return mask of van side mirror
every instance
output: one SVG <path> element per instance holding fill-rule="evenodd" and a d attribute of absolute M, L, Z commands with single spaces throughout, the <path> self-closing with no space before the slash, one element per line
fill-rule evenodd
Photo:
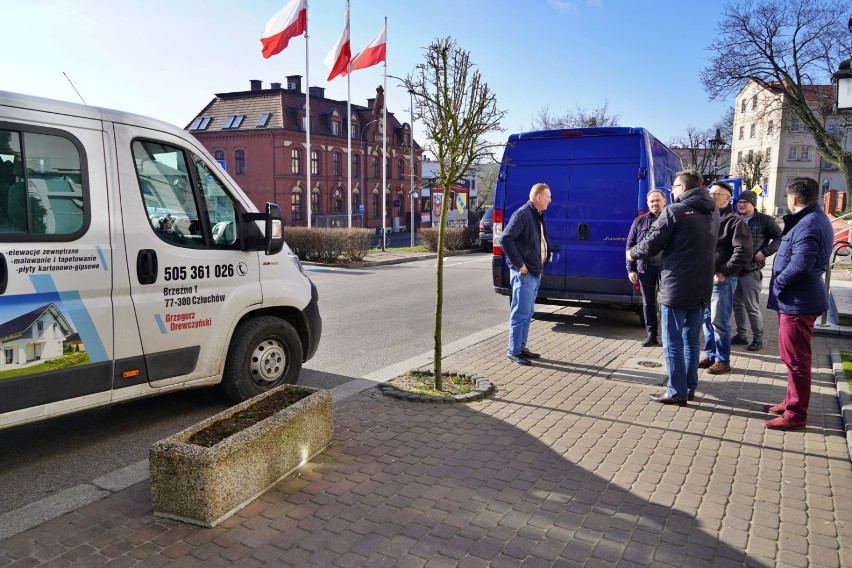
<path fill-rule="evenodd" d="M 283 215 L 279 205 L 269 202 L 266 204 L 265 251 L 267 255 L 272 255 L 276 254 L 282 250 L 284 245 L 283 232 Z"/>

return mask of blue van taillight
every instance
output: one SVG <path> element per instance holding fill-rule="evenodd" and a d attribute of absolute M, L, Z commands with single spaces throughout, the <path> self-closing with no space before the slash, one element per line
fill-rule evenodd
<path fill-rule="evenodd" d="M 493 234 L 492 251 L 493 256 L 502 256 L 502 251 L 501 240 L 504 217 L 504 211 L 501 209 L 494 208 L 493 213 L 493 223 L 492 230 Z"/>

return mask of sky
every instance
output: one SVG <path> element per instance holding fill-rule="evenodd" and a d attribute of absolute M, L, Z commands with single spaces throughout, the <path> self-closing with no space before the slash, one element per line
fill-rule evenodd
<path fill-rule="evenodd" d="M 468 53 L 506 112 L 503 132 L 488 137 L 503 140 L 510 134 L 530 129 L 534 115 L 545 106 L 558 116 L 578 106 L 592 110 L 607 101 L 610 110 L 621 115 L 621 126 L 642 126 L 666 143 L 683 134 L 688 127 L 711 128 L 734 102 L 732 98 L 710 102 L 698 78 L 710 55 L 706 48 L 715 38 L 723 1 L 656 0 L 350 0 L 352 54 L 364 48 L 381 29 L 385 16 L 388 23 L 387 74 L 405 77 L 423 60 L 425 49 L 435 38 L 451 36 Z M 280 54 L 263 60 L 260 40 L 265 24 L 288 0 L 149 0 L 119 3 L 114 0 L 0 0 L 5 50 L 0 77 L 0 89 L 80 103 L 75 87 L 86 104 L 147 115 L 184 127 L 219 93 L 249 90 L 249 80 L 286 83 L 287 75 L 309 75 L 310 85 L 324 87 L 327 99 L 347 100 L 346 78 L 326 81 L 329 69 L 322 62 L 342 32 L 346 0 L 309 0 L 307 41 L 300 35 Z M 364 106 L 384 77 L 382 64 L 350 74 L 351 102 Z M 388 77 L 386 104 L 401 122 L 409 122 L 409 93 Z M 415 122 L 415 140 L 426 144 L 422 128 Z"/>

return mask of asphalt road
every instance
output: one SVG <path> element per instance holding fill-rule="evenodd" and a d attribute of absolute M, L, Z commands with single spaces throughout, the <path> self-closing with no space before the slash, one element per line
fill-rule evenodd
<path fill-rule="evenodd" d="M 58 418 L 51 421 L 0 431 L 0 488 L 0 515 L 147 458 L 150 444 L 224 409 L 230 404 L 217 387 L 169 394 Z M 302 371 L 301 384 L 331 388 L 432 349 L 436 292 L 435 259 L 409 263 L 365 269 L 330 269 L 310 266 L 307 271 L 318 287 L 324 331 L 318 352 Z M 478 254 L 445 258 L 443 345 L 507 320 L 508 298 L 494 294 L 490 285 L 490 255 Z"/>

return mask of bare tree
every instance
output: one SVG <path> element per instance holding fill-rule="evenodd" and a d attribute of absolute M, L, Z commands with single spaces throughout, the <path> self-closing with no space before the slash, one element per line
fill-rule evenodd
<path fill-rule="evenodd" d="M 487 158 L 492 162 L 494 145 L 485 140 L 485 134 L 498 131 L 505 112 L 497 109 L 496 97 L 470 59 L 469 52 L 460 49 L 454 40 L 448 37 L 435 39 L 426 49 L 425 62 L 417 65 L 412 76 L 407 79 L 408 86 L 414 97 L 417 117 L 424 124 L 428 142 L 426 147 L 435 157 L 438 164 L 437 185 L 443 187 L 443 193 L 438 240 L 435 326 L 434 339 L 434 367 L 435 389 L 442 390 L 441 362 L 442 346 L 441 335 L 443 295 L 443 259 L 446 219 L 452 183 L 470 169 L 473 164 Z"/>
<path fill-rule="evenodd" d="M 688 156 L 683 160 L 684 167 L 697 169 L 703 176 L 716 176 L 719 163 L 718 157 L 730 147 L 731 125 L 727 125 L 727 138 L 722 132 L 721 127 L 702 130 L 692 126 L 688 126 L 684 135 L 673 137 L 669 142 L 669 146 L 683 148 Z"/>
<path fill-rule="evenodd" d="M 836 164 L 845 177 L 847 192 L 852 192 L 852 153 L 827 131 L 824 119 L 812 108 L 811 85 L 826 84 L 841 60 L 847 58 L 850 51 L 850 41 L 845 19 L 850 6 L 846 0 L 743 0 L 725 5 L 715 36 L 725 41 L 714 40 L 708 48 L 713 54 L 710 64 L 702 72 L 702 83 L 712 100 L 736 92 L 750 79 L 765 87 L 780 90 L 784 96 L 784 102 L 812 133 L 818 153 L 827 161 Z"/>
<path fill-rule="evenodd" d="M 532 119 L 531 130 L 544 130 L 568 128 L 597 127 L 617 126 L 621 119 L 621 114 L 610 112 L 607 98 L 602 105 L 590 110 L 578 105 L 561 116 L 554 116 L 547 105 L 541 108 Z"/>
<path fill-rule="evenodd" d="M 493 204 L 494 197 L 496 188 L 496 184 L 499 173 L 500 164 L 496 163 L 491 163 L 487 164 L 481 164 L 477 171 L 478 207 L 481 211 L 489 204 Z"/>
<path fill-rule="evenodd" d="M 762 181 L 766 176 L 768 168 L 768 163 L 763 153 L 759 152 L 749 153 L 735 165 L 735 173 L 742 178 L 743 191 L 750 190 L 757 185 L 760 185 Z"/>

